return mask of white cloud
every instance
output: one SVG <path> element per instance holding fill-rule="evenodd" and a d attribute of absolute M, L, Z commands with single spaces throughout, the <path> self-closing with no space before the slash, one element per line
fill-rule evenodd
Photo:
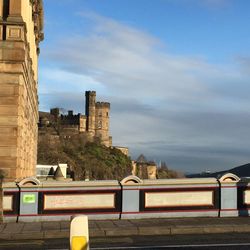
<path fill-rule="evenodd" d="M 69 104 L 70 100 L 77 105 L 79 98 L 71 97 L 71 93 L 91 89 L 96 89 L 99 100 L 103 98 L 111 102 L 111 128 L 115 144 L 126 145 L 130 147 L 134 153 L 145 152 L 150 157 L 166 160 L 171 159 L 172 167 L 183 168 L 187 167 L 195 169 L 203 158 L 204 162 L 203 167 L 214 165 L 217 169 L 225 167 L 232 159 L 232 151 L 239 152 L 241 147 L 243 153 L 236 156 L 235 160 L 247 159 L 245 149 L 249 143 L 245 134 L 248 130 L 246 125 L 249 121 L 247 117 L 249 113 L 246 109 L 240 113 L 236 113 L 250 103 L 248 99 L 241 100 L 248 88 L 244 83 L 250 78 L 243 78 L 241 74 L 232 67 L 228 70 L 226 66 L 216 66 L 208 63 L 203 59 L 195 57 L 187 57 L 171 54 L 158 39 L 144 32 L 107 18 L 92 14 L 83 13 L 82 18 L 90 18 L 93 22 L 93 28 L 89 34 L 73 36 L 57 45 L 57 49 L 52 48 L 46 52 L 47 60 L 53 61 L 58 68 L 54 69 L 42 68 L 43 78 L 40 80 L 44 103 L 46 101 L 46 95 L 56 93 L 55 98 L 47 98 L 49 104 L 64 104 L 62 96 L 58 97 L 61 89 Z M 183 163 L 182 156 L 186 159 L 190 156 L 189 162 Z M 206 149 L 208 153 L 200 152 L 202 148 Z M 213 153 L 215 148 L 219 153 Z M 66 95 L 64 91 L 71 92 Z M 228 157 L 228 161 L 224 157 Z"/>
<path fill-rule="evenodd" d="M 42 83 L 39 87 L 39 93 L 42 94 L 50 93 L 51 91 L 55 92 L 66 91 L 82 91 L 83 87 L 85 89 L 97 88 L 101 89 L 103 88 L 102 84 L 91 77 L 91 75 L 84 75 L 71 72 L 56 68 L 51 68 L 43 67 L 40 71 L 40 76 L 41 74 L 40 80 Z"/>
<path fill-rule="evenodd" d="M 174 4 L 176 4 L 195 5 L 193 4 L 197 5 L 214 9 L 220 9 L 229 6 L 231 4 L 232 0 L 165 0 L 166 2 L 170 2 Z"/>

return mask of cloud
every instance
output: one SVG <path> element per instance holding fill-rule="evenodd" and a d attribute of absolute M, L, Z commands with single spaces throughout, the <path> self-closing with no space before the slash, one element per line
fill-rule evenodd
<path fill-rule="evenodd" d="M 231 4 L 231 0 L 166 0 L 164 1 L 169 2 L 173 4 L 177 4 L 191 5 L 196 5 L 212 9 L 221 9 L 227 7 Z"/>
<path fill-rule="evenodd" d="M 140 153 L 144 153 L 153 160 L 164 160 L 169 163 L 170 167 L 193 171 L 198 169 L 203 170 L 207 168 L 214 170 L 222 169 L 248 159 L 248 136 L 249 112 L 247 108 L 250 104 L 247 97 L 249 76 L 243 76 L 235 67 L 227 65 L 214 65 L 201 58 L 176 55 L 167 50 L 160 40 L 143 31 L 134 28 L 120 22 L 91 13 L 81 13 L 80 18 L 91 20 L 93 25 L 89 33 L 70 35 L 70 39 L 59 41 L 55 48 L 51 47 L 45 52 L 46 60 L 53 62 L 51 67 L 44 65 L 42 69 L 43 76 L 40 81 L 41 94 L 40 101 L 42 107 L 55 105 L 81 112 L 83 96 L 82 92 L 88 89 L 95 89 L 99 100 L 111 101 L 111 128 L 114 144 L 129 147 L 133 157 Z"/>
<path fill-rule="evenodd" d="M 201 2 L 206 5 L 212 7 L 224 7 L 228 5 L 230 1 L 231 0 L 202 0 L 198 1 Z"/>
<path fill-rule="evenodd" d="M 51 59 L 66 63 L 62 63 L 61 66 L 64 70 L 78 74 L 91 76 L 97 82 L 101 83 L 115 94 L 117 92 L 124 91 L 131 96 L 136 96 L 140 93 L 142 99 L 149 98 L 153 95 L 159 98 L 165 98 L 166 96 L 170 98 L 199 98 L 208 94 L 205 85 L 201 83 L 196 74 L 211 74 L 215 69 L 198 58 L 190 58 L 178 56 L 174 56 L 170 54 L 162 53 L 162 48 L 159 41 L 151 36 L 135 29 L 109 19 L 103 17 L 91 15 L 96 24 L 90 35 L 86 37 L 78 36 L 65 41 L 61 44 L 63 53 L 56 50 L 47 52 Z"/>
<path fill-rule="evenodd" d="M 250 75 L 250 56 L 239 56 L 236 58 L 236 62 L 238 62 L 240 66 L 240 67 L 245 74 Z"/>

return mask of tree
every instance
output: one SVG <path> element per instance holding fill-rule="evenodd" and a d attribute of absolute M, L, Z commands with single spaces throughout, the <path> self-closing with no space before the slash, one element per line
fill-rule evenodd
<path fill-rule="evenodd" d="M 166 163 L 166 162 L 163 161 L 158 169 L 157 174 L 158 179 L 162 179 L 177 178 L 183 178 L 185 177 L 183 173 L 169 169 Z"/>

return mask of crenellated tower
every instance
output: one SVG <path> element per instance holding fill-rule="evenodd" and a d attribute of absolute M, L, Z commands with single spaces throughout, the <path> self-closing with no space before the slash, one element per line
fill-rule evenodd
<path fill-rule="evenodd" d="M 96 99 L 96 92 L 94 91 L 86 91 L 85 94 L 86 100 L 85 109 L 85 113 L 87 118 L 86 123 L 86 128 L 90 135 L 94 136 L 95 134 L 95 120 L 96 116 L 95 114 L 96 112 L 95 107 Z"/>
<path fill-rule="evenodd" d="M 101 142 L 102 143 L 106 146 L 111 146 L 112 144 L 112 139 L 109 135 L 109 119 L 110 107 L 110 103 L 106 102 L 96 102 L 96 92 L 94 91 L 87 91 L 85 92 L 86 100 L 85 110 L 86 118 L 86 130 L 89 134 L 91 136 L 99 138 Z"/>
<path fill-rule="evenodd" d="M 109 119 L 110 107 L 110 103 L 106 102 L 97 102 L 95 105 L 96 112 L 96 116 L 95 118 L 96 122 L 95 127 L 95 133 L 96 137 L 100 138 L 101 142 L 105 145 L 107 146 L 111 146 L 112 145 L 111 138 L 109 135 Z"/>

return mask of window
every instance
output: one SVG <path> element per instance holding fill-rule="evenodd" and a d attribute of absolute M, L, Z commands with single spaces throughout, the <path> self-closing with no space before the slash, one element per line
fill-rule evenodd
<path fill-rule="evenodd" d="M 102 121 L 98 121 L 98 125 L 97 123 L 98 129 L 100 129 L 102 128 Z"/>

